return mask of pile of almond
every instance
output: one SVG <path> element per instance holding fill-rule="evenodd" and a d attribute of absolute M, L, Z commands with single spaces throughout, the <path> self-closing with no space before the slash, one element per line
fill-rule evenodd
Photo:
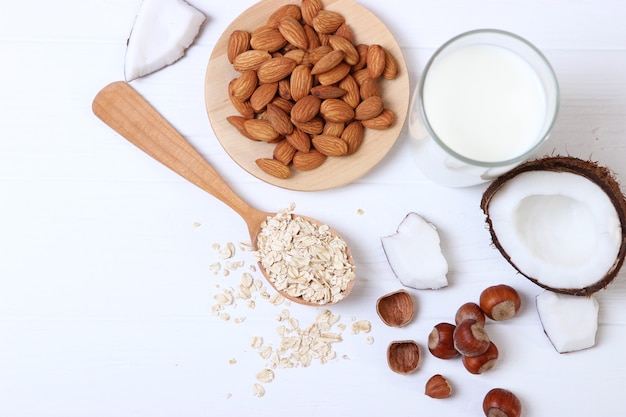
<path fill-rule="evenodd" d="M 353 154 L 363 142 L 364 128 L 383 130 L 393 124 L 396 115 L 383 104 L 379 82 L 382 78 L 391 80 L 396 77 L 399 68 L 395 59 L 382 45 L 355 43 L 350 29 L 342 15 L 334 11 L 324 10 L 321 0 L 302 0 L 301 5 L 287 4 L 274 11 L 269 17 L 265 25 L 250 32 L 237 29 L 230 34 L 227 53 L 229 61 L 240 76 L 230 81 L 228 90 L 230 100 L 240 115 L 227 117 L 228 121 L 247 139 L 275 144 L 272 158 L 261 157 L 255 160 L 260 169 L 272 176 L 285 179 L 291 176 L 292 168 L 303 171 L 311 170 L 321 165 L 327 158 Z"/>

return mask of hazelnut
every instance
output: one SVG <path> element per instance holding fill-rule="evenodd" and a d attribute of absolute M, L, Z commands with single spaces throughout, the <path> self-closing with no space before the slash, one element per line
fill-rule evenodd
<path fill-rule="evenodd" d="M 434 356 L 441 359 L 451 359 L 455 357 L 459 354 L 454 345 L 453 334 L 456 326 L 450 323 L 443 323 L 436 324 L 428 337 L 428 348 L 431 353 Z"/>
<path fill-rule="evenodd" d="M 491 342 L 486 352 L 478 356 L 473 357 L 465 356 L 462 357 L 462 362 L 464 366 L 470 373 L 475 374 L 480 374 L 493 368 L 497 361 L 499 353 L 497 348 L 495 344 Z"/>
<path fill-rule="evenodd" d="M 425 395 L 437 399 L 441 399 L 450 397 L 452 392 L 451 387 L 449 383 L 446 378 L 439 374 L 435 374 L 426 382 L 425 389 Z"/>
<path fill-rule="evenodd" d="M 486 417 L 519 417 L 521 414 L 522 406 L 520 400 L 511 392 L 505 389 L 499 388 L 494 388 L 487 393 L 483 401 L 483 410 Z"/>
<path fill-rule="evenodd" d="M 376 308 L 378 314 L 382 321 L 389 326 L 394 327 L 403 327 L 411 321 L 414 315 L 415 309 L 414 303 L 411 295 L 405 290 L 399 290 L 380 297 L 377 301 Z"/>
<path fill-rule="evenodd" d="M 403 341 L 394 341 L 389 344 L 387 351 L 387 359 L 390 369 L 395 372 L 401 374 L 409 374 L 413 372 L 418 368 L 420 361 L 421 353 L 419 345 L 414 340 L 405 340 Z"/>
<path fill-rule="evenodd" d="M 467 319 L 473 319 L 477 321 L 483 325 L 485 324 L 485 315 L 479 305 L 473 302 L 467 302 L 459 307 L 455 315 L 455 321 L 456 325 Z"/>
<path fill-rule="evenodd" d="M 509 319 L 515 316 L 519 311 L 521 304 L 521 300 L 519 295 L 515 289 L 507 285 L 502 284 L 489 287 L 480 294 L 479 304 L 486 316 L 493 320 L 500 321 Z"/>
<path fill-rule="evenodd" d="M 489 337 L 483 325 L 473 319 L 467 319 L 456 326 L 456 328 L 453 333 L 454 346 L 457 351 L 464 356 L 469 356 L 471 357 L 478 356 L 486 352 L 489 347 L 490 341 Z"/>

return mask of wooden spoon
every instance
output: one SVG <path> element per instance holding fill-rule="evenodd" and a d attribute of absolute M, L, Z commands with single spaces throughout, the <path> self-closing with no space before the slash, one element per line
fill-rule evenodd
<path fill-rule="evenodd" d="M 166 120 L 133 88 L 126 82 L 118 81 L 105 86 L 93 100 L 92 107 L 94 114 L 125 138 L 149 155 L 189 181 L 225 203 L 241 216 L 247 224 L 253 248 L 257 250 L 257 239 L 263 221 L 276 214 L 262 211 L 251 206 L 239 197 L 213 168 L 171 124 Z M 284 291 L 277 290 L 286 298 L 299 304 L 320 306 L 320 304 L 308 301 L 300 297 L 292 297 Z M 259 262 L 260 269 L 269 283 L 275 288 L 274 284 L 263 267 Z M 347 289 L 343 291 L 344 299 L 351 290 L 354 282 L 353 279 Z M 298 216 L 318 225 L 323 223 L 307 217 Z M 354 269 L 354 263 L 348 248 L 348 260 Z M 333 235 L 338 236 L 335 230 L 330 230 Z"/>

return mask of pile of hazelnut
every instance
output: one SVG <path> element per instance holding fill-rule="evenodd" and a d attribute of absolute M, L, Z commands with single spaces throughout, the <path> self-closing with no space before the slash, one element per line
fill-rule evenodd
<path fill-rule="evenodd" d="M 498 358 L 498 348 L 490 338 L 485 328 L 486 318 L 496 321 L 504 321 L 516 316 L 520 309 L 521 299 L 516 290 L 508 285 L 500 284 L 485 289 L 480 295 L 478 303 L 468 302 L 459 307 L 454 317 L 454 323 L 443 322 L 436 325 L 428 336 L 428 349 L 433 356 L 442 359 L 452 359 L 460 356 L 463 365 L 471 374 L 481 374 L 493 368 Z M 381 319 L 388 325 L 400 327 L 406 324 L 413 316 L 414 308 L 409 294 L 402 290 L 382 296 L 377 303 L 377 311 Z M 418 344 L 413 340 L 393 341 L 387 349 L 388 364 L 392 371 L 403 374 L 413 373 L 418 367 L 421 353 Z M 521 413 L 521 402 L 512 392 L 501 388 L 494 388 L 485 395 L 483 402 L 483 411 L 487 417 L 519 417 Z M 443 375 L 435 374 L 426 383 L 425 394 L 433 398 L 449 398 L 452 393 L 451 385 Z"/>

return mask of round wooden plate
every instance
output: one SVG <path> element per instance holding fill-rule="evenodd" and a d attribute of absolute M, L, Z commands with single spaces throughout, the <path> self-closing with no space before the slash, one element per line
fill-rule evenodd
<path fill-rule="evenodd" d="M 405 61 L 397 43 L 389 30 L 372 12 L 351 0 L 323 0 L 325 9 L 341 13 L 352 31 L 356 43 L 379 44 L 388 50 L 398 62 L 398 76 L 392 80 L 380 79 L 383 101 L 386 107 L 393 111 L 396 118 L 394 124 L 386 130 L 365 129 L 365 136 L 361 147 L 352 155 L 341 157 L 330 157 L 319 167 L 310 171 L 298 171 L 293 168 L 291 177 L 287 179 L 279 179 L 262 172 L 255 163 L 256 158 L 272 156 L 274 145 L 262 142 L 256 142 L 242 137 L 226 119 L 230 115 L 239 115 L 229 100 L 227 88 L 230 80 L 239 76 L 227 59 L 227 45 L 230 34 L 236 29 L 251 31 L 265 24 L 269 15 L 279 7 L 287 3 L 283 0 L 262 0 L 245 11 L 228 26 L 218 41 L 210 57 L 205 76 L 205 98 L 207 111 L 213 129 L 222 146 L 233 160 L 249 173 L 266 182 L 287 189 L 302 191 L 313 191 L 333 188 L 347 184 L 363 175 L 383 159 L 398 138 L 406 118 L 409 102 L 409 79 Z"/>

